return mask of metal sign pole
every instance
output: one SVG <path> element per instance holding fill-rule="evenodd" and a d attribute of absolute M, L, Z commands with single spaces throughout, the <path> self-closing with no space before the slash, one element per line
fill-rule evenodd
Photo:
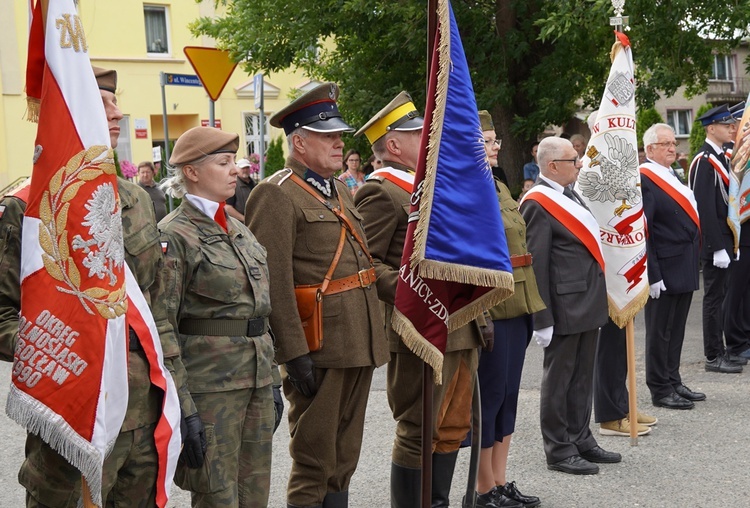
<path fill-rule="evenodd" d="M 165 90 L 166 82 L 166 76 L 163 70 L 160 74 L 160 81 L 162 101 L 163 119 L 164 142 L 165 148 L 165 157 L 163 161 L 161 161 L 162 170 L 164 170 L 164 174 L 167 176 L 166 165 L 170 158 L 169 138 L 168 131 L 168 123 L 166 99 L 166 94 Z M 171 195 L 167 195 L 167 202 L 168 210 L 170 213 L 173 209 L 173 203 Z"/>
<path fill-rule="evenodd" d="M 211 127 L 215 127 L 215 103 L 216 102 L 211 99 L 209 99 L 209 126 Z"/>
<path fill-rule="evenodd" d="M 265 125 L 264 106 L 263 93 L 264 89 L 263 74 L 259 73 L 254 76 L 254 92 L 255 106 L 259 111 L 259 133 L 260 137 L 259 144 L 259 180 L 263 180 L 265 176 L 265 155 L 266 151 L 265 142 Z"/>

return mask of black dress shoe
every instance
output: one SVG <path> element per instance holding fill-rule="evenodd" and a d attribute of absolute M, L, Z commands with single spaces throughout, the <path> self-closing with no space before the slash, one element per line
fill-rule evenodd
<path fill-rule="evenodd" d="M 694 403 L 691 401 L 674 392 L 669 395 L 662 398 L 653 400 L 653 405 L 657 407 L 662 407 L 672 409 L 691 409 L 694 407 Z"/>
<path fill-rule="evenodd" d="M 580 452 L 580 456 L 586 460 L 593 463 L 619 463 L 622 459 L 621 454 L 614 452 L 608 452 L 597 445 L 591 449 L 584 452 Z"/>
<path fill-rule="evenodd" d="M 727 358 L 731 363 L 739 365 L 743 365 L 743 366 L 748 364 L 748 359 L 742 356 L 736 355 L 729 353 L 727 353 Z"/>
<path fill-rule="evenodd" d="M 509 482 L 502 486 L 498 486 L 498 489 L 502 489 L 503 496 L 520 503 L 526 508 L 533 508 L 539 505 L 541 502 L 539 497 L 523 495 L 517 488 L 515 482 Z"/>
<path fill-rule="evenodd" d="M 599 471 L 599 467 L 583 458 L 579 455 L 574 455 L 563 460 L 552 464 L 548 464 L 547 467 L 550 470 L 560 471 L 565 473 L 577 475 L 588 475 L 597 474 Z"/>
<path fill-rule="evenodd" d="M 718 355 L 712 360 L 706 360 L 705 365 L 705 370 L 709 372 L 730 373 L 741 373 L 743 369 L 742 366 L 730 362 L 726 356 L 722 355 Z"/>
<path fill-rule="evenodd" d="M 702 401 L 706 400 L 706 394 L 699 392 L 695 392 L 683 384 L 681 384 L 675 387 L 675 392 L 682 397 L 690 401 Z"/>

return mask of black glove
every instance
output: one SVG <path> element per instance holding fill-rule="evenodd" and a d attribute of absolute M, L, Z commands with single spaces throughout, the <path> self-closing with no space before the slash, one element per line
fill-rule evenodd
<path fill-rule="evenodd" d="M 317 391 L 317 386 L 315 380 L 314 365 L 308 353 L 287 362 L 285 364 L 289 380 L 296 390 L 306 397 L 313 397 Z"/>
<path fill-rule="evenodd" d="M 204 462 L 204 456 L 207 448 L 207 444 L 204 426 L 198 414 L 196 413 L 185 418 L 183 422 L 186 430 L 183 434 L 183 446 L 180 458 L 185 461 L 188 467 L 192 469 L 197 469 L 202 467 Z"/>
<path fill-rule="evenodd" d="M 485 343 L 484 349 L 488 352 L 492 352 L 494 345 L 494 324 L 492 320 L 489 319 L 486 321 L 487 325 L 480 327 L 482 336 Z"/>
<path fill-rule="evenodd" d="M 280 386 L 273 386 L 274 412 L 275 416 L 274 431 L 275 432 L 279 426 L 281 422 L 282 417 L 284 408 L 283 398 L 281 394 Z"/>

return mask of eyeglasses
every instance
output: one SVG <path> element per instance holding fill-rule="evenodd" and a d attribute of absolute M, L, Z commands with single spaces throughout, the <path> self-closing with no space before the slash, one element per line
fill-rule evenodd
<path fill-rule="evenodd" d="M 580 162 L 580 157 L 577 157 L 573 159 L 555 159 L 550 162 L 572 162 L 570 163 L 576 164 Z"/>
<path fill-rule="evenodd" d="M 671 142 L 667 141 L 669 142 L 651 143 L 654 145 L 661 146 L 667 148 L 671 147 L 675 148 L 679 145 L 678 144 L 677 142 Z"/>
<path fill-rule="evenodd" d="M 346 161 L 349 162 L 357 162 L 357 163 L 361 162 L 361 159 L 358 159 L 350 158 Z"/>
<path fill-rule="evenodd" d="M 496 145 L 500 148 L 502 144 L 502 140 L 500 139 L 491 140 L 489 139 L 485 139 L 484 141 L 485 145 Z"/>

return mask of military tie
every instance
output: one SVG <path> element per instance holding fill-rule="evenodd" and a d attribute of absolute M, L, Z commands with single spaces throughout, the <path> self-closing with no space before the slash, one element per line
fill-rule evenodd
<path fill-rule="evenodd" d="M 579 200 L 573 192 L 570 187 L 566 186 L 564 186 L 563 194 L 575 202 L 579 204 L 581 204 L 580 200 Z"/>
<path fill-rule="evenodd" d="M 217 210 L 215 214 L 214 219 L 218 225 L 220 225 L 225 232 L 228 232 L 227 225 L 227 219 L 225 209 L 225 202 L 220 202 Z"/>

